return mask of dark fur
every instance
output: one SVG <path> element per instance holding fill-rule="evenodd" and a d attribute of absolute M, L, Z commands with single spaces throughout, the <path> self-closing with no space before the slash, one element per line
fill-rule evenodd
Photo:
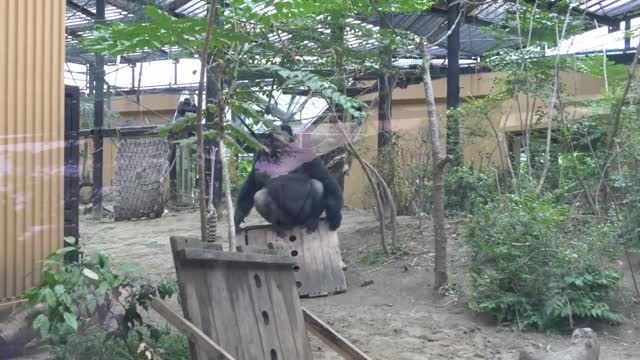
<path fill-rule="evenodd" d="M 266 188 L 269 196 L 280 213 L 272 217 L 280 220 L 271 224 L 278 233 L 296 226 L 305 226 L 308 232 L 312 232 L 317 229 L 320 217 L 325 211 L 330 230 L 335 230 L 339 228 L 342 219 L 343 195 L 338 183 L 320 159 L 316 158 L 299 166 L 288 174 L 272 178 L 267 174 L 256 171 L 256 164 L 262 161 L 275 162 L 282 160 L 291 155 L 281 151 L 267 153 L 260 150 L 254 157 L 253 167 L 239 193 L 234 217 L 236 226 L 241 224 L 254 206 L 254 196 L 259 190 Z M 316 196 L 311 185 L 311 179 L 317 180 L 322 184 L 323 190 L 320 197 Z M 271 135 L 268 147 L 278 149 L 278 140 Z M 287 126 L 282 126 L 282 130 L 292 136 L 292 129 Z"/>

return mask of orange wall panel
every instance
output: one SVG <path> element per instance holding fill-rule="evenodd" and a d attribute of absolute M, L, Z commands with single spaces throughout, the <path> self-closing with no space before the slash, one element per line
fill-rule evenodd
<path fill-rule="evenodd" d="M 40 277 L 41 260 L 63 244 L 64 108 L 64 85 L 63 81 L 65 0 L 2 0 L 0 4 L 0 124 L 0 302 L 22 296 Z"/>

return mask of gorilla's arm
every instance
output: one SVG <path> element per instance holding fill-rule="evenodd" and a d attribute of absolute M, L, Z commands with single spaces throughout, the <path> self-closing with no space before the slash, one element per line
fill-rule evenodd
<path fill-rule="evenodd" d="M 323 186 L 323 197 L 326 213 L 328 223 L 331 230 L 336 230 L 341 224 L 342 217 L 341 212 L 343 205 L 343 195 L 338 183 L 321 160 L 317 158 L 306 164 L 306 173 L 308 176 L 321 182 Z"/>
<path fill-rule="evenodd" d="M 255 171 L 253 167 L 239 191 L 234 217 L 234 221 L 237 228 L 241 224 L 254 206 L 254 196 L 258 190 L 260 190 L 257 182 L 255 176 Z"/>

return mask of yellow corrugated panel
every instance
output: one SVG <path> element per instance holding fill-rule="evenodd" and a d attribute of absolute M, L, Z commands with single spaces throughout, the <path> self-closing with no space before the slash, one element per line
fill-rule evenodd
<path fill-rule="evenodd" d="M 0 204 L 0 302 L 22 296 L 40 277 L 41 260 L 63 244 L 64 108 L 64 87 L 63 80 L 65 0 L 1 0 L 0 5 Z"/>

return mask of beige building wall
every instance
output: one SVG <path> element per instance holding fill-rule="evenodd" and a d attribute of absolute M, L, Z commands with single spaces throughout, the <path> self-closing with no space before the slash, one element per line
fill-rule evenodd
<path fill-rule="evenodd" d="M 63 245 L 63 230 L 64 123 L 64 86 L 63 73 L 65 29 L 65 0 L 1 0 L 0 5 L 0 98 L 0 201 L 0 303 L 22 296 L 40 277 L 41 261 L 48 255 Z"/>
<path fill-rule="evenodd" d="M 463 147 L 463 157 L 465 163 L 481 169 L 501 167 L 503 163 L 502 158 L 507 155 L 504 140 L 498 141 L 496 133 L 501 140 L 505 132 L 518 131 L 522 129 L 523 120 L 527 113 L 526 98 L 521 96 L 518 101 L 512 100 L 506 101 L 491 111 L 489 118 L 461 126 L 461 140 Z M 404 162 L 413 161 L 421 157 L 430 157 L 428 146 L 425 142 L 425 132 L 427 128 L 426 109 L 423 84 L 415 84 L 403 89 L 395 88 L 392 95 L 392 129 L 400 136 Z M 368 184 L 362 169 L 354 158 L 349 176 L 345 177 L 345 204 L 350 207 L 365 208 L 372 206 Z M 561 80 L 570 99 L 589 99 L 599 95 L 603 87 L 603 82 L 587 75 L 576 73 L 561 73 Z M 479 98 L 487 96 L 494 90 L 496 80 L 505 75 L 500 73 L 481 73 L 477 74 L 460 75 L 460 98 L 468 97 Z M 356 146 L 365 160 L 374 160 L 377 154 L 377 139 L 378 121 L 377 104 L 370 113 L 366 124 Z M 446 78 L 434 80 L 433 85 L 440 126 L 441 145 L 444 149 L 446 136 Z M 566 111 L 571 119 L 578 119 L 586 113 L 569 106 Z M 535 110 L 547 111 L 550 105 L 543 99 L 536 99 Z M 374 100 L 377 96 L 377 92 L 361 97 L 361 100 Z M 544 128 L 548 125 L 544 121 L 532 124 L 534 128 Z M 529 99 L 529 112 L 534 109 L 533 99 Z M 465 126 L 473 130 L 473 135 L 470 129 L 465 131 Z M 502 147 L 502 153 L 498 146 L 499 142 Z"/>

